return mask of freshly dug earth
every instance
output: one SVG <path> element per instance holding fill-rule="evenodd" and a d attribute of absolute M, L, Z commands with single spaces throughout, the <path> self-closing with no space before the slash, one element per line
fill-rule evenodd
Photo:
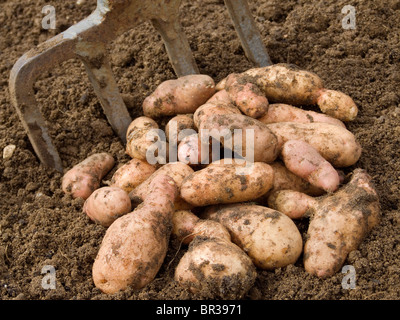
<path fill-rule="evenodd" d="M 398 210 L 400 194 L 400 95 L 400 1 L 355 0 L 350 3 L 356 8 L 356 30 L 342 29 L 342 9 L 349 1 L 307 1 L 249 0 L 258 27 L 274 63 L 292 63 L 318 74 L 324 81 L 327 88 L 343 91 L 354 99 L 360 109 L 359 117 L 347 126 L 357 137 L 363 148 L 361 159 L 355 166 L 346 169 L 346 174 L 358 167 L 366 169 L 373 178 L 381 199 L 382 221 L 363 242 L 358 250 L 351 252 L 345 264 L 354 266 L 356 273 L 356 289 L 342 289 L 342 272 L 324 281 L 305 273 L 301 257 L 294 265 L 272 271 L 259 271 L 256 283 L 244 299 L 357 299 L 400 299 L 400 219 Z M 61 174 L 43 167 L 37 159 L 15 111 L 11 105 L 8 90 L 8 79 L 12 66 L 22 54 L 84 18 L 95 8 L 96 1 L 88 0 L 78 7 L 75 0 L 51 2 L 40 0 L 0 0 L 0 150 L 13 143 L 17 147 L 10 159 L 0 159 L 0 299 L 209 299 L 207 292 L 192 295 L 178 287 L 173 279 L 174 270 L 186 249 L 172 240 L 165 262 L 155 280 L 141 291 L 130 290 L 110 296 L 101 293 L 94 285 L 92 279 L 92 265 L 105 231 L 103 227 L 92 223 L 82 212 L 83 201 L 72 199 L 61 191 Z M 65 168 L 69 168 L 96 152 L 111 152 L 119 165 L 129 160 L 121 143 L 108 124 L 82 65 L 78 60 L 71 60 L 41 76 L 35 87 L 36 97 L 50 128 L 50 132 L 60 153 Z M 243 71 L 253 67 L 246 58 L 222 0 L 183 0 L 181 11 L 182 22 L 201 72 L 219 81 L 230 73 Z M 132 117 L 141 115 L 141 102 L 163 81 L 175 77 L 160 37 L 148 22 L 118 37 L 110 47 L 111 62 L 119 86 Z M 47 4 L 55 5 L 57 15 L 57 30 L 42 30 L 42 7 Z M 42 286 L 42 267 L 52 265 L 56 271 L 56 290 L 45 290 Z M 296 222 L 304 238 L 307 230 L 308 219 Z M 115 168 L 103 180 L 110 180 Z"/>

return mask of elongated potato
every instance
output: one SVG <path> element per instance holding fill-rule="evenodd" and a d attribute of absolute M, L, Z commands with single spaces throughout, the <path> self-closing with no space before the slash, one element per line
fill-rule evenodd
<path fill-rule="evenodd" d="M 62 179 L 62 189 L 65 193 L 70 194 L 74 198 L 82 198 L 86 200 L 94 191 L 100 187 L 101 179 L 111 170 L 115 163 L 114 158 L 108 153 L 97 153 L 90 156 L 66 172 Z"/>
<path fill-rule="evenodd" d="M 289 140 L 284 143 L 281 154 L 286 167 L 293 173 L 309 182 L 311 184 L 328 192 L 333 192 L 338 189 L 340 182 L 340 178 L 338 173 L 332 165 L 326 160 L 310 145 L 304 141 L 296 140 Z"/>
<path fill-rule="evenodd" d="M 238 74 L 232 74 L 227 77 L 226 86 L 226 90 L 234 104 L 241 110 L 243 114 L 253 118 L 258 118 L 266 114 L 268 110 L 269 104 L 268 100 L 260 89 L 257 85 L 247 81 L 245 77 Z"/>
<path fill-rule="evenodd" d="M 175 271 L 175 279 L 182 287 L 186 288 L 193 293 L 204 293 L 210 298 L 214 299 L 218 298 L 227 299 L 240 299 L 254 284 L 257 274 L 254 266 L 250 258 L 236 245 L 231 242 L 231 238 L 228 230 L 216 221 L 200 219 L 189 211 L 175 211 L 173 221 L 173 230 L 172 235 L 179 239 L 185 244 L 189 244 L 189 248 L 180 261 Z"/>
<path fill-rule="evenodd" d="M 192 168 L 186 164 L 181 162 L 173 162 L 164 165 L 158 169 L 149 177 L 143 182 L 129 193 L 129 195 L 134 205 L 138 205 L 144 200 L 151 190 L 150 189 L 151 183 L 157 176 L 162 175 L 166 175 L 172 178 L 175 182 L 177 186 L 178 190 L 180 190 L 183 180 L 195 171 Z M 175 206 L 176 210 L 180 210 L 191 209 L 193 206 L 189 204 L 178 196 L 175 202 Z"/>
<path fill-rule="evenodd" d="M 84 205 L 83 210 L 91 220 L 106 227 L 110 226 L 115 220 L 121 216 L 130 212 L 132 208 L 131 201 L 127 192 L 117 187 L 112 187 L 108 186 L 108 187 L 99 188 L 93 192 L 85 202 Z"/>
<path fill-rule="evenodd" d="M 141 206 L 137 207 L 134 211 L 119 218 L 112 223 L 107 230 L 93 265 L 92 273 L 95 286 L 105 293 L 112 294 L 130 287 L 134 289 L 141 289 L 154 279 L 165 258 L 172 228 L 172 216 L 174 209 L 174 202 L 178 192 L 176 185 L 170 177 L 160 175 L 152 181 L 150 192 Z"/>
<path fill-rule="evenodd" d="M 341 121 L 337 119 L 324 114 L 312 111 L 306 110 L 289 105 L 280 103 L 270 104 L 267 113 L 263 116 L 257 119 L 266 124 L 272 123 L 283 122 L 289 122 L 310 123 L 317 122 L 328 123 L 340 126 L 345 128 L 345 124 Z"/>
<path fill-rule="evenodd" d="M 304 217 L 307 215 L 307 211 L 314 205 L 316 200 L 312 197 L 300 192 L 292 190 L 281 190 L 270 193 L 268 197 L 268 207 L 269 207 L 283 213 L 292 219 L 299 219 Z"/>
<path fill-rule="evenodd" d="M 274 192 L 280 190 L 284 190 L 288 189 L 301 192 L 307 194 L 311 196 L 319 196 L 324 195 L 325 191 L 310 184 L 310 183 L 288 170 L 282 162 L 277 161 L 270 164 L 274 172 L 274 179 L 273 186 L 270 192 Z"/>
<path fill-rule="evenodd" d="M 180 192 L 181 198 L 194 206 L 204 206 L 216 204 L 231 203 L 253 200 L 265 194 L 271 189 L 273 182 L 273 169 L 266 163 L 257 162 L 249 169 L 240 165 L 230 164 L 210 165 L 207 167 L 191 174 L 184 179 L 181 186 Z"/>
<path fill-rule="evenodd" d="M 152 174 L 156 171 L 155 166 L 149 164 L 145 161 L 137 159 L 131 159 L 130 161 L 122 166 L 114 173 L 112 177 L 110 186 L 118 187 L 129 193 L 131 191 L 140 184 L 144 181 Z"/>
<path fill-rule="evenodd" d="M 271 163 L 276 159 L 280 151 L 281 145 L 278 137 L 270 130 L 268 126 L 255 119 L 244 115 L 230 114 L 224 115 L 211 115 L 201 122 L 199 130 L 199 136 L 203 143 L 209 143 L 210 138 L 220 141 L 225 148 L 240 151 L 240 155 L 250 161 Z"/>
<path fill-rule="evenodd" d="M 143 103 L 143 107 L 144 115 L 153 118 L 158 118 L 164 116 L 173 116 L 179 114 L 186 114 L 193 113 L 196 109 L 207 101 L 215 92 L 215 84 L 212 78 L 206 75 L 197 74 L 184 76 L 177 79 L 169 80 L 165 81 L 158 86 L 155 91 L 146 98 Z"/>
<path fill-rule="evenodd" d="M 303 244 L 301 235 L 298 229 L 292 220 L 282 213 L 266 207 L 252 204 L 232 204 L 230 205 L 220 205 L 205 211 L 200 217 L 204 219 L 210 219 L 219 222 L 226 227 L 231 235 L 232 241 L 245 251 L 249 256 L 257 267 L 267 270 L 271 270 L 293 264 L 297 261 L 302 251 Z"/>
<path fill-rule="evenodd" d="M 309 273 L 324 278 L 331 276 L 340 270 L 349 252 L 357 249 L 364 238 L 379 222 L 380 218 L 380 209 L 379 198 L 370 177 L 364 169 L 356 169 L 353 173 L 351 180 L 343 187 L 333 194 L 321 197 L 315 203 L 309 210 L 311 218 L 307 234 L 307 239 L 304 249 L 304 262 L 305 270 Z"/>
<path fill-rule="evenodd" d="M 296 106 L 317 104 L 324 113 L 340 120 L 345 121 L 350 121 L 354 120 L 359 110 L 353 100 L 342 92 L 331 90 L 324 88 L 323 82 L 315 73 L 303 70 L 294 65 L 288 64 L 275 64 L 275 65 L 259 68 L 254 68 L 246 71 L 241 74 L 243 77 L 247 77 L 253 78 L 252 82 L 257 84 L 265 94 L 270 103 L 283 103 Z"/>
<path fill-rule="evenodd" d="M 343 167 L 347 167 L 355 164 L 360 158 L 362 149 L 359 143 L 353 134 L 346 129 L 338 126 L 326 123 L 303 123 L 284 122 L 280 123 L 275 123 L 266 125 L 276 136 L 280 137 L 282 144 L 289 140 L 300 140 L 309 144 L 319 152 L 323 158 L 330 162 L 333 166 L 338 168 Z"/>

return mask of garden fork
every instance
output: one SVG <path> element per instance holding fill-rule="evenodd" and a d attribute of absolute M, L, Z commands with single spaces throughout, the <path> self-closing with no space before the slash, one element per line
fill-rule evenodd
<path fill-rule="evenodd" d="M 66 60 L 78 58 L 82 61 L 109 123 L 124 143 L 127 128 L 132 120 L 121 96 L 108 59 L 106 46 L 120 35 L 138 25 L 144 21 L 149 20 L 161 36 L 174 71 L 178 77 L 199 72 L 188 42 L 179 21 L 179 7 L 182 0 L 97 0 L 97 6 L 93 13 L 83 20 L 24 54 L 15 64 L 11 71 L 9 85 L 11 100 L 26 131 L 36 154 L 42 163 L 59 171 L 63 171 L 62 162 L 49 134 L 45 121 L 37 105 L 33 88 L 33 84 L 40 75 Z M 252 17 L 246 0 L 224 0 L 240 39 L 246 55 L 251 62 L 258 66 L 270 66 L 271 62 Z"/>

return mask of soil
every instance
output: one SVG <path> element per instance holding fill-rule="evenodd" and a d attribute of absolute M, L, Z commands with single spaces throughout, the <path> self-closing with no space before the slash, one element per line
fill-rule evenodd
<path fill-rule="evenodd" d="M 362 158 L 347 173 L 357 167 L 366 169 L 373 178 L 381 200 L 382 221 L 348 257 L 345 264 L 354 266 L 356 273 L 356 288 L 347 290 L 342 287 L 343 273 L 339 273 L 328 279 L 319 279 L 306 273 L 300 258 L 296 264 L 270 271 L 259 271 L 256 283 L 243 299 L 264 300 L 304 299 L 333 300 L 400 299 L 400 219 L 398 210 L 400 194 L 400 69 L 400 0 L 350 1 L 356 9 L 356 28 L 347 30 L 342 28 L 342 8 L 350 2 L 344 0 L 312 1 L 248 0 L 273 63 L 291 63 L 316 73 L 323 79 L 327 88 L 343 91 L 352 97 L 360 109 L 358 118 L 348 125 L 363 147 Z M 11 158 L 0 160 L 0 296 L 2 300 L 17 299 L 142 299 L 209 299 L 206 293 L 193 295 L 181 289 L 173 280 L 174 268 L 186 249 L 172 240 L 165 262 L 154 281 L 139 292 L 130 290 L 110 296 L 104 295 L 92 284 L 91 267 L 106 229 L 91 222 L 82 212 L 83 200 L 74 200 L 60 191 L 61 174 L 40 164 L 10 100 L 8 89 L 8 80 L 12 66 L 21 55 L 89 15 L 97 3 L 87 0 L 78 7 L 75 0 L 51 2 L 40 0 L 0 0 L 0 150 L 11 144 L 17 146 Z M 128 160 L 123 145 L 108 124 L 80 61 L 69 60 L 40 76 L 34 87 L 37 99 L 66 169 L 95 152 L 111 152 L 120 165 Z M 209 75 L 218 81 L 230 73 L 243 71 L 254 67 L 246 58 L 222 0 L 182 0 L 181 20 L 201 72 Z M 113 71 L 132 117 L 141 114 L 141 102 L 163 81 L 175 77 L 160 37 L 149 23 L 145 23 L 118 37 L 109 47 Z M 42 9 L 47 3 L 56 6 L 57 27 L 54 31 L 41 29 Z M 49 265 L 56 270 L 56 290 L 44 290 L 42 268 Z M 295 222 L 304 236 L 307 230 L 308 220 Z M 104 179 L 111 178 L 113 171 Z"/>

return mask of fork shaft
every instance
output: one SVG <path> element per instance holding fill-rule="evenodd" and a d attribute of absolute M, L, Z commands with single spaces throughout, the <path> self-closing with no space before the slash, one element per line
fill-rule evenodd
<path fill-rule="evenodd" d="M 248 5 L 247 0 L 224 0 L 229 13 L 239 37 L 246 55 L 249 60 L 254 64 L 259 67 L 267 66 L 272 64 L 269 56 L 258 29 L 256 25 Z"/>

